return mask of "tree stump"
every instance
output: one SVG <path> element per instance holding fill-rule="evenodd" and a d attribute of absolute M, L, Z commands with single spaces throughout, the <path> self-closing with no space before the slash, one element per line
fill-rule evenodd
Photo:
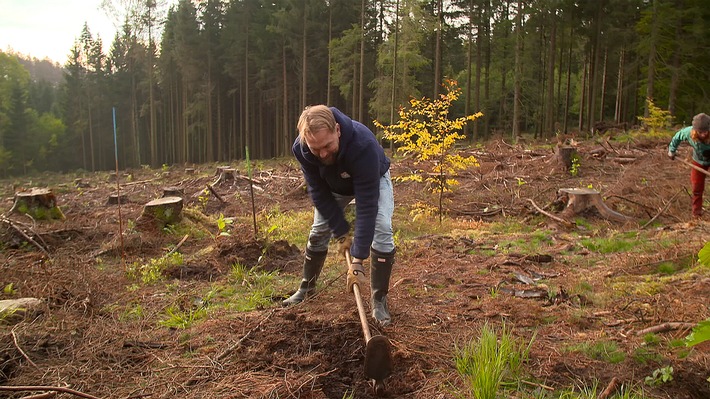
<path fill-rule="evenodd" d="M 235 179 L 236 173 L 236 169 L 229 167 L 219 167 L 218 170 L 218 177 L 214 184 L 220 184 L 224 182 L 230 181 L 234 181 Z"/>
<path fill-rule="evenodd" d="M 127 194 L 119 194 L 121 195 L 115 194 L 110 194 L 107 200 L 107 205 L 113 205 L 124 204 L 128 202 L 128 198 Z"/>
<path fill-rule="evenodd" d="M 223 170 L 232 168 L 229 166 L 217 166 L 214 175 L 217 177 L 223 174 Z"/>
<path fill-rule="evenodd" d="M 13 206 L 10 211 L 26 214 L 37 220 L 65 219 L 64 215 L 56 203 L 56 197 L 49 189 L 37 188 L 33 188 L 29 191 L 16 193 Z"/>
<path fill-rule="evenodd" d="M 184 191 L 182 188 L 178 187 L 167 187 L 163 188 L 163 197 L 172 197 L 170 196 L 177 197 L 184 197 Z"/>
<path fill-rule="evenodd" d="M 172 197 L 166 197 L 153 200 L 147 203 L 144 207 L 142 217 L 146 217 L 154 219 L 163 224 L 173 224 L 181 220 L 181 213 L 183 206 L 183 199 L 180 197 L 170 196 Z"/>
<path fill-rule="evenodd" d="M 576 147 L 570 146 L 565 146 L 557 145 L 555 151 L 555 156 L 557 160 L 560 169 L 566 171 L 570 171 L 573 165 L 573 161 L 577 155 Z"/>
<path fill-rule="evenodd" d="M 595 208 L 602 217 L 609 220 L 620 222 L 625 222 L 631 220 L 629 217 L 615 211 L 608 207 L 604 202 L 599 192 L 595 190 L 586 188 L 566 188 L 558 190 L 558 196 L 567 201 L 566 208 L 561 212 L 560 216 L 565 219 L 569 220 L 573 219 L 575 215 L 579 214 L 585 210 L 591 208 Z"/>
<path fill-rule="evenodd" d="M 80 178 L 76 178 L 74 181 L 74 185 L 78 188 L 89 188 L 90 186 L 90 184 L 85 182 Z"/>

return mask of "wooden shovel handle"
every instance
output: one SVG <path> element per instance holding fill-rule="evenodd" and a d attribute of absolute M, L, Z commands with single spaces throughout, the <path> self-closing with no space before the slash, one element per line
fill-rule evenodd
<path fill-rule="evenodd" d="M 366 343 L 370 340 L 371 336 L 363 303 L 358 283 L 357 282 L 352 285 L 358 310 L 360 320 L 364 335 L 365 343 Z M 351 267 L 351 261 L 350 254 L 346 251 L 345 255 L 348 268 L 349 271 Z"/>
<path fill-rule="evenodd" d="M 685 160 L 680 158 L 675 158 L 678 160 L 696 170 L 706 175 L 710 176 L 710 172 L 706 171 L 706 170 L 699 167 Z"/>

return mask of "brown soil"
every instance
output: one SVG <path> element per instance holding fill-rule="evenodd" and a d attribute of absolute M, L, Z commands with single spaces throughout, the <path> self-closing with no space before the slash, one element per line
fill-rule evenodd
<path fill-rule="evenodd" d="M 673 348 L 668 342 L 687 336 L 688 328 L 658 333 L 662 343 L 650 346 L 637 331 L 667 322 L 696 323 L 709 317 L 709 272 L 681 273 L 661 281 L 658 265 L 665 259 L 685 268 L 706 242 L 707 221 L 689 222 L 689 168 L 665 157 L 666 142 L 605 143 L 606 155 L 592 156 L 601 147 L 600 140 L 579 142 L 580 174 L 561 173 L 549 147 L 532 150 L 497 140 L 469 152 L 477 157 L 481 166 L 461 173 L 459 189 L 444 198 L 449 220 L 458 230 L 401 240 L 389 300 L 395 323 L 381 330 L 372 324 L 373 334 L 385 334 L 391 342 L 395 370 L 386 381 L 387 397 L 416 398 L 452 398 L 465 387 L 452 362 L 455 349 L 475 338 L 484 322 L 499 327 L 504 323 L 521 339 L 534 340 L 525 370 L 526 392 L 598 384 L 600 393 L 615 376 L 622 384 L 642 389 L 649 398 L 710 398 L 710 355 L 707 348 Z M 76 183 L 71 176 L 47 175 L 2 182 L 0 190 L 5 208 L 10 210 L 14 188 L 52 187 L 67 220 L 38 222 L 13 213 L 6 218 L 48 250 L 49 258 L 6 222 L 0 224 L 0 285 L 13 284 L 16 293 L 0 293 L 0 298 L 41 297 L 43 308 L 18 323 L 0 325 L 0 387 L 34 385 L 66 387 L 100 398 L 340 398 L 352 391 L 358 399 L 375 397 L 363 373 L 364 342 L 353 296 L 344 291 L 345 278 L 336 271 L 324 272 L 318 295 L 300 305 L 283 309 L 278 303 L 291 292 L 300 273 L 303 249 L 284 241 L 254 240 L 252 224 L 233 226 L 231 237 L 189 237 L 178 249 L 189 261 L 169 271 L 166 283 L 134 286 L 122 268 L 162 256 L 182 238 L 181 233 L 169 234 L 139 218 L 144 203 L 159 197 L 167 186 L 184 189 L 186 207 L 199 205 L 204 187 L 215 180 L 214 165 L 202 165 L 193 174 L 178 166 L 163 170 L 136 169 L 122 174 L 121 191 L 131 201 L 121 206 L 121 225 L 126 233 L 120 241 L 118 206 L 105 204 L 117 186 L 107 173 L 86 174 Z M 163 328 L 155 322 L 168 306 L 177 304 L 187 310 L 215 284 L 225 285 L 234 262 L 295 277 L 293 287 L 285 288 L 273 305 L 250 313 L 224 309 L 210 313 L 208 319 L 183 330 Z M 254 174 L 256 213 L 278 206 L 281 212 L 311 208 L 298 169 L 289 160 Z M 601 191 L 609 207 L 633 219 L 625 224 L 605 220 L 593 210 L 579 216 L 577 227 L 568 228 L 534 210 L 532 202 L 555 216 L 565 207 L 557 199 L 558 188 L 590 186 Z M 251 217 L 251 196 L 245 171 L 236 171 L 237 178 L 214 186 L 226 204 L 209 195 L 205 214 Z M 631 235 L 636 232 L 659 243 L 656 250 L 603 255 L 581 245 L 579 235 Z M 548 244 L 531 253 L 516 253 L 511 241 L 532 239 L 532 234 L 489 230 L 490 224 L 505 219 L 552 233 Z M 617 365 L 569 350 L 570 345 L 613 340 L 627 356 Z M 396 206 L 408 209 L 418 202 L 432 200 L 418 183 L 395 183 Z M 555 297 L 526 298 L 516 295 L 529 288 L 514 276 L 543 274 Z M 644 386 L 643 379 L 665 365 L 673 365 L 673 381 L 657 387 Z M 392 176 L 410 174 L 413 162 L 399 159 L 393 163 Z M 633 358 L 646 345 L 662 359 L 642 362 Z M 141 304 L 142 318 L 124 318 L 127 307 Z M 20 398 L 31 393 L 0 391 L 0 397 Z M 644 292 L 633 288 L 650 281 L 660 282 Z M 342 267 L 337 259 L 329 259 L 328 267 Z M 189 223 L 200 224 L 199 215 L 191 215 Z M 645 227 L 646 221 L 657 216 L 654 224 Z M 465 232 L 486 232 L 473 237 Z"/>

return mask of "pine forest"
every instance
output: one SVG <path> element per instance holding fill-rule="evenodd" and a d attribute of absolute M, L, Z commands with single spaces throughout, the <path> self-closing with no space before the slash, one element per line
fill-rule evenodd
<path fill-rule="evenodd" d="M 611 127 L 626 129 L 639 124 L 639 117 L 648 116 L 650 104 L 668 111 L 677 125 L 687 125 L 696 112 L 710 112 L 710 8 L 705 0 L 337 0 L 180 0 L 169 5 L 164 0 L 104 1 L 106 11 L 122 20 L 122 30 L 112 38 L 95 37 L 86 25 L 77 27 L 77 38 L 61 67 L 61 76 L 54 81 L 37 77 L 32 68 L 42 64 L 5 51 L 0 57 L 0 176 L 20 175 L 36 171 L 106 170 L 132 167 L 215 162 L 244 159 L 247 147 L 253 159 L 289 156 L 299 114 L 306 105 L 326 103 L 367 124 L 381 138 L 374 121 L 389 125 L 411 98 L 439 98 L 445 81 L 455 81 L 463 91 L 453 110 L 456 115 L 484 114 L 465 127 L 465 136 L 472 144 L 490 137 L 550 139 L 565 134 L 595 135 Z"/>

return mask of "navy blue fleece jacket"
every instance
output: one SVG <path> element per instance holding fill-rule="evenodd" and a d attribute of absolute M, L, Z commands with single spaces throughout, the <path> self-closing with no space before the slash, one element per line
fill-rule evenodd
<path fill-rule="evenodd" d="M 380 178 L 389 170 L 390 162 L 371 130 L 361 123 L 353 120 L 336 108 L 330 107 L 341 130 L 337 159 L 334 165 L 327 166 L 321 163 L 305 144 L 301 144 L 298 137 L 293 144 L 292 151 L 301 166 L 313 204 L 328 221 L 329 226 L 335 236 L 340 236 L 348 232 L 350 227 L 332 194 L 333 192 L 343 195 L 354 195 L 356 203 L 356 215 L 351 256 L 364 259 L 368 257 L 373 238 L 378 207 Z"/>

